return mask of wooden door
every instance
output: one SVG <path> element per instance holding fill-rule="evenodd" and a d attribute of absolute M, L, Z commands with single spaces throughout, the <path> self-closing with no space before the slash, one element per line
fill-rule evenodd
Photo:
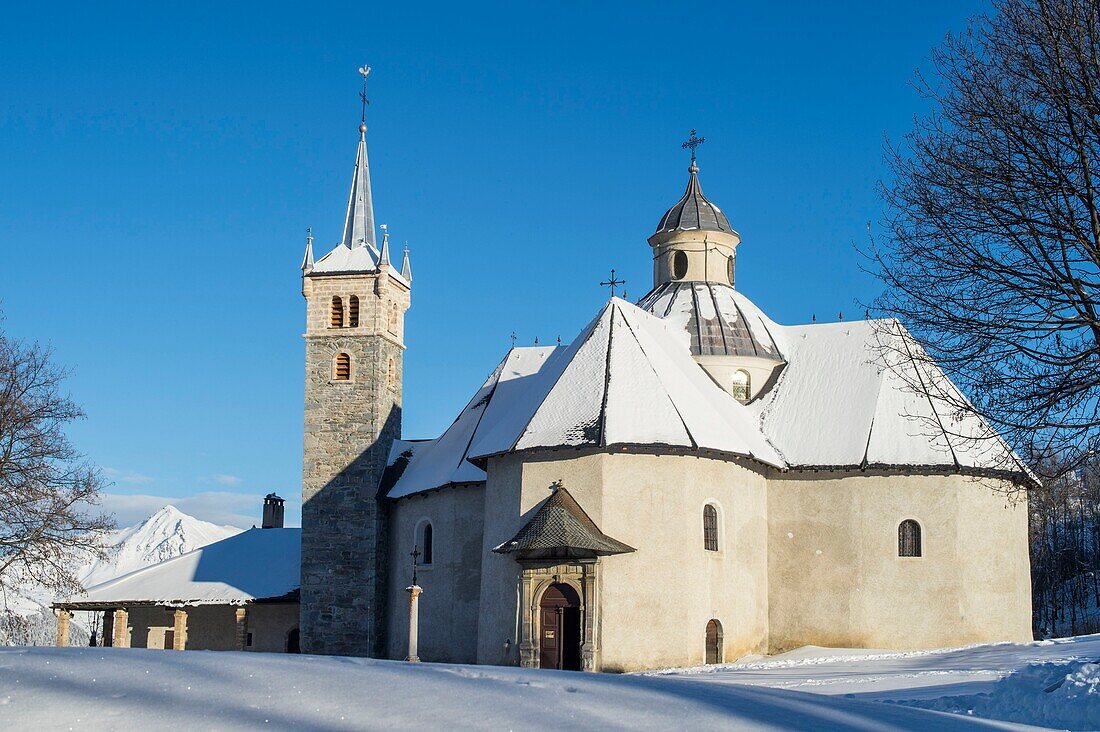
<path fill-rule="evenodd" d="M 540 604 L 540 626 L 539 630 L 540 656 L 540 667 L 545 668 L 579 670 L 580 622 L 580 602 L 578 594 L 571 586 L 563 584 L 553 584 L 545 591 Z"/>

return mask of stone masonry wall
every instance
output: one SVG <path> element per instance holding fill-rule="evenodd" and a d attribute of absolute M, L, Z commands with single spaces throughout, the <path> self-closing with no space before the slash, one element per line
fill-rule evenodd
<path fill-rule="evenodd" d="M 403 313 L 409 305 L 409 289 L 386 274 L 307 276 L 302 280 L 307 309 L 302 542 L 301 632 L 302 652 L 361 656 L 378 655 L 382 646 L 384 622 L 385 511 L 380 507 L 376 490 L 393 440 L 400 436 Z M 351 356 L 351 379 L 335 381 L 334 362 L 340 352 Z M 333 295 L 343 298 L 345 319 L 342 327 L 330 326 L 330 308 Z M 348 328 L 349 296 L 359 297 L 360 326 Z M 395 363 L 392 384 L 387 376 L 390 358 Z M 389 316 L 394 303 L 399 313 L 395 324 Z"/>

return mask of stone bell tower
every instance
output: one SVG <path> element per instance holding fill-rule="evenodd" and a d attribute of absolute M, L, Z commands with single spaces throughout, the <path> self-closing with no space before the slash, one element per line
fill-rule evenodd
<path fill-rule="evenodd" d="M 386 525 L 377 490 L 393 440 L 400 436 L 404 312 L 409 308 L 412 275 L 406 250 L 400 271 L 392 265 L 389 238 L 384 226 L 381 246 L 377 245 L 366 142 L 365 89 L 369 67 L 363 67 L 363 108 L 355 166 L 340 244 L 314 262 L 312 232 L 308 237 L 302 269 L 302 293 L 306 300 L 306 345 L 304 447 L 302 495 L 301 600 L 300 626 L 302 650 L 308 653 L 377 656 L 382 642 Z"/>

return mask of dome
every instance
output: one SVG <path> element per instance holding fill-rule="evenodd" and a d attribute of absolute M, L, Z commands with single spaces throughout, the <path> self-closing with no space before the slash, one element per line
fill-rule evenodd
<path fill-rule="evenodd" d="M 729 356 L 754 357 L 783 362 L 784 358 L 772 335 L 775 325 L 750 301 L 727 284 L 704 282 L 668 282 L 657 287 L 639 302 L 638 306 L 671 324 L 675 331 L 683 330 L 685 340 L 693 356 Z"/>
<path fill-rule="evenodd" d="M 665 213 L 659 223 L 655 233 L 694 230 L 717 231 L 735 234 L 724 213 L 703 195 L 698 177 L 698 166 L 693 162 L 689 168 L 689 182 L 683 197 Z"/>

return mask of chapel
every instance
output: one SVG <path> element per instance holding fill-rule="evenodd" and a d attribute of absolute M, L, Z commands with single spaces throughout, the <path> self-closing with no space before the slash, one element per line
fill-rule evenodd
<path fill-rule="evenodd" d="M 364 113 L 340 242 L 317 258 L 309 236 L 300 279 L 306 303 L 304 449 L 302 491 L 300 644 L 303 652 L 406 658 L 411 585 L 420 587 L 418 653 L 420 660 L 614 672 L 732 661 L 746 654 L 779 652 L 805 645 L 907 649 L 1032 639 L 1027 506 L 1017 486 L 1029 476 L 1007 446 L 983 423 L 912 387 L 919 382 L 954 389 L 900 323 L 880 319 L 779 326 L 736 287 L 736 258 L 742 239 L 725 212 L 703 194 L 693 132 L 683 192 L 662 214 L 636 255 L 653 259 L 652 289 L 635 303 L 612 296 L 570 342 L 555 346 L 512 347 L 494 367 L 447 429 L 435 439 L 405 439 L 401 431 L 404 358 L 433 358 L 404 339 L 413 281 L 408 250 L 396 252 L 375 220 Z"/>

